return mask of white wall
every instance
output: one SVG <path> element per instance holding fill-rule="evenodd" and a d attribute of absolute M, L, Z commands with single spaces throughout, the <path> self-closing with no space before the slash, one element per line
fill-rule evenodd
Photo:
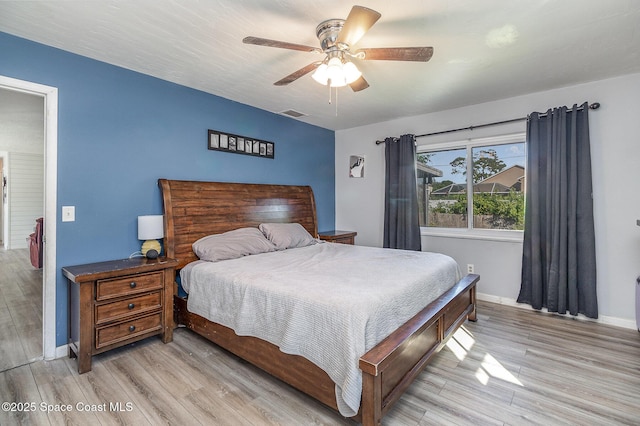
<path fill-rule="evenodd" d="M 16 91 L 0 89 L 0 150 L 4 160 L 4 173 L 8 178 L 7 204 L 1 205 L 3 212 L 2 235 L 6 248 L 15 249 L 28 247 L 26 238 L 34 231 L 35 219 L 44 216 L 44 102 L 42 97 Z"/>
<path fill-rule="evenodd" d="M 580 104 L 585 101 L 602 103 L 599 110 L 589 112 L 591 141 L 599 307 L 600 315 L 605 321 L 632 327 L 635 323 L 635 279 L 640 273 L 640 228 L 635 223 L 640 217 L 640 195 L 636 186 L 640 181 L 640 125 L 637 95 L 640 91 L 640 74 L 625 76 L 440 112 L 405 118 L 336 132 L 336 229 L 357 230 L 356 244 L 381 246 L 383 237 L 384 165 L 384 148 L 375 144 L 377 140 L 406 133 L 421 134 L 522 117 L 533 111 L 544 111 L 555 106 Z M 423 250 L 443 251 L 455 258 L 464 270 L 467 263 L 473 263 L 481 278 L 479 290 L 485 297 L 509 303 L 516 299 L 519 292 L 522 244 L 518 242 L 423 236 Z M 468 138 L 506 134 L 524 130 L 524 122 L 418 139 L 420 145 Z M 356 154 L 366 157 L 365 179 L 348 178 L 348 158 Z"/>
<path fill-rule="evenodd" d="M 44 216 L 44 154 L 9 153 L 8 161 L 8 175 L 9 223 L 8 248 L 13 249 L 28 248 L 29 244 L 26 239 L 35 231 L 36 219 Z"/>

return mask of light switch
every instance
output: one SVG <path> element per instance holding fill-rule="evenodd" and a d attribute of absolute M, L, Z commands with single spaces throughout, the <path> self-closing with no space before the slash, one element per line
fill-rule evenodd
<path fill-rule="evenodd" d="M 75 221 L 75 206 L 63 206 L 62 209 L 62 222 L 71 222 Z"/>

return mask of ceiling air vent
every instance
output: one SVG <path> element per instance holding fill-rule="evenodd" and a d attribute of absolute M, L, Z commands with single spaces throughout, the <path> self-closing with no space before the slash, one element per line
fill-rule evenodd
<path fill-rule="evenodd" d="M 280 114 L 289 116 L 295 118 L 303 117 L 309 115 L 298 111 L 292 110 L 291 109 L 289 110 L 281 111 Z"/>

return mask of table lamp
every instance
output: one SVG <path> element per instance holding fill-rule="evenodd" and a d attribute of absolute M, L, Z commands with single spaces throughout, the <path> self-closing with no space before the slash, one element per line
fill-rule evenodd
<path fill-rule="evenodd" d="M 138 216 L 138 240 L 145 240 L 141 248 L 142 255 L 148 258 L 153 259 L 157 258 L 161 251 L 161 246 L 158 240 L 164 237 L 163 230 L 163 215 L 145 215 L 141 216 Z"/>

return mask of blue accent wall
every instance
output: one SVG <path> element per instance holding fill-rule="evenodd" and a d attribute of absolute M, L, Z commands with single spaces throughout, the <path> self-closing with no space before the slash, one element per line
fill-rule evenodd
<path fill-rule="evenodd" d="M 140 243 L 137 239 L 137 215 L 163 213 L 157 178 L 308 185 L 314 190 L 320 230 L 333 229 L 335 220 L 334 157 L 335 135 L 332 131 L 162 80 L 6 34 L 0 32 L 0 75 L 58 88 L 58 193 L 56 313 L 57 347 L 67 343 L 67 283 L 60 271 L 61 267 L 92 262 L 124 258 L 139 249 Z M 207 129 L 219 130 L 275 142 L 275 160 L 207 150 Z M 61 208 L 64 204 L 76 206 L 76 222 L 61 222 Z"/>

